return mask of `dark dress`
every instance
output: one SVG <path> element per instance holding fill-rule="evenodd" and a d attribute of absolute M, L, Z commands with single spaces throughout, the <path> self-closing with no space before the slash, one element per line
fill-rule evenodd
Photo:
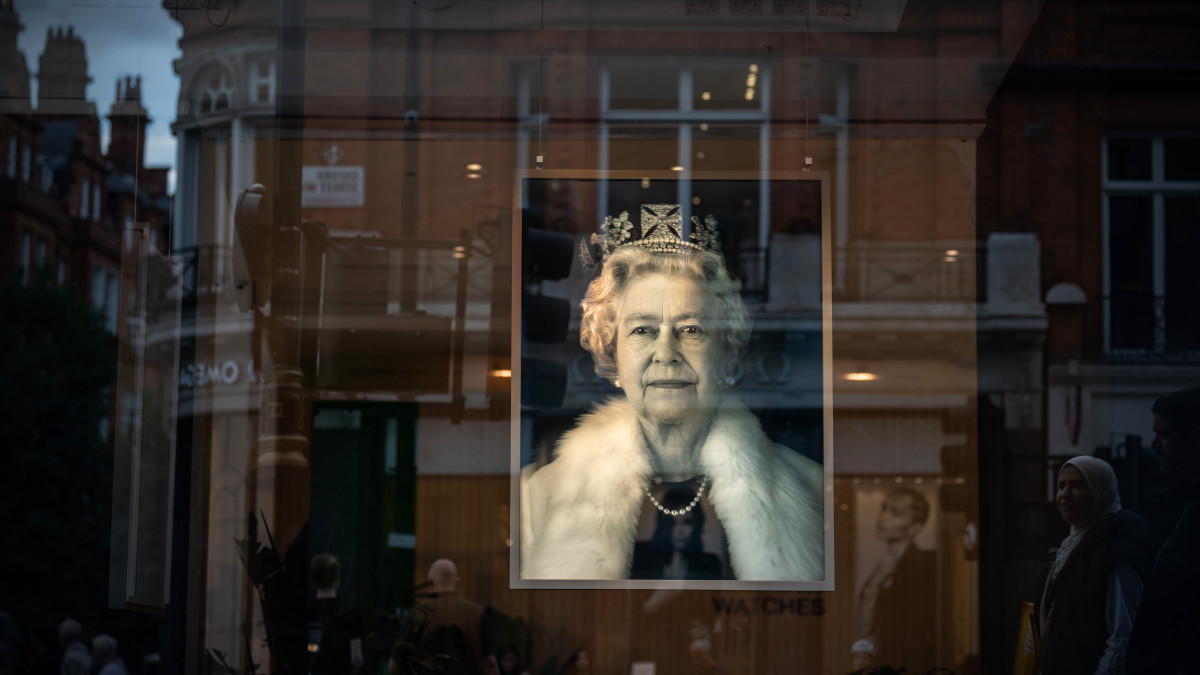
<path fill-rule="evenodd" d="M 1116 565 L 1126 563 L 1144 578 L 1149 564 L 1149 527 L 1141 517 L 1129 510 L 1123 510 L 1093 525 L 1076 546 L 1053 581 L 1046 585 L 1053 560 L 1046 561 L 1037 577 L 1035 616 L 1040 616 L 1042 601 L 1049 605 L 1053 613 L 1043 637 L 1038 671 L 1049 675 L 1093 675 L 1105 651 L 1109 632 L 1106 616 L 1109 581 Z M 1129 669 L 1130 673 L 1143 672 Z"/>
<path fill-rule="evenodd" d="M 664 571 L 671 562 L 673 551 L 657 547 L 650 542 L 637 542 L 634 547 L 633 559 L 630 575 L 632 579 L 665 579 Z M 701 551 L 695 552 L 681 552 L 685 570 L 684 579 L 724 579 L 724 568 L 719 556 Z"/>

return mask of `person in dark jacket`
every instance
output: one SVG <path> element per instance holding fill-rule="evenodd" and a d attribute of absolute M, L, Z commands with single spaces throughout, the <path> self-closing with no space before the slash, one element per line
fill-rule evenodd
<path fill-rule="evenodd" d="M 869 639 L 875 649 L 874 662 L 882 666 L 901 667 L 912 673 L 924 673 L 936 666 L 936 641 L 937 607 L 935 584 L 937 569 L 937 552 L 918 547 L 915 539 L 927 525 L 930 513 L 930 502 L 920 491 L 899 487 L 890 492 L 885 499 L 876 522 L 875 534 L 882 543 L 879 558 L 859 591 L 856 608 L 857 637 Z"/>
<path fill-rule="evenodd" d="M 1144 577 L 1149 565 L 1149 527 L 1140 516 L 1121 508 L 1114 471 L 1105 461 L 1087 455 L 1068 460 L 1059 472 L 1056 501 L 1061 516 L 1072 528 L 1038 578 L 1039 600 L 1036 604 L 1040 648 L 1039 672 L 1045 675 L 1124 675 L 1127 645 L 1141 596 Z"/>
<path fill-rule="evenodd" d="M 1130 642 L 1128 654 L 1128 672 L 1169 675 L 1200 673 L 1200 649 L 1195 642 L 1200 636 L 1200 523 L 1200 387 L 1193 387 L 1160 397 L 1152 407 L 1154 435 L 1152 449 L 1156 452 L 1162 473 L 1179 481 L 1168 496 L 1168 501 L 1182 505 L 1177 517 L 1165 527 L 1166 537 L 1156 554 Z"/>

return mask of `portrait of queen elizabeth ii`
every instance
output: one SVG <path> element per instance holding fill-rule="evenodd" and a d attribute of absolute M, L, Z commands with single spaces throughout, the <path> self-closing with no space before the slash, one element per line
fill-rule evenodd
<path fill-rule="evenodd" d="M 625 213 L 607 218 L 594 242 L 603 246 L 604 258 L 581 303 L 580 343 L 592 356 L 596 373 L 612 382 L 621 393 L 597 405 L 558 441 L 552 462 L 521 474 L 520 578 L 540 580 L 709 579 L 788 582 L 818 582 L 825 578 L 824 481 L 822 465 L 768 438 L 756 416 L 733 394 L 734 370 L 750 336 L 751 317 L 740 295 L 741 283 L 731 275 L 720 252 L 715 218 L 693 219 L 686 236 L 678 205 L 643 204 L 637 225 Z"/>

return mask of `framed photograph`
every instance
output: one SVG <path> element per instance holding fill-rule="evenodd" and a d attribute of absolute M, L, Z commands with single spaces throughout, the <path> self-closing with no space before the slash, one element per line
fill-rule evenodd
<path fill-rule="evenodd" d="M 938 537 L 941 515 L 938 486 L 932 476 L 877 476 L 865 479 L 854 488 L 854 590 L 854 639 L 871 640 L 879 663 L 900 664 L 914 668 L 914 672 L 924 672 L 936 664 L 936 627 L 938 623 Z"/>
<path fill-rule="evenodd" d="M 514 203 L 511 585 L 515 588 L 670 588 L 724 590 L 833 590 L 832 522 L 831 304 L 829 178 L 827 172 L 761 173 L 527 171 L 519 176 Z"/>

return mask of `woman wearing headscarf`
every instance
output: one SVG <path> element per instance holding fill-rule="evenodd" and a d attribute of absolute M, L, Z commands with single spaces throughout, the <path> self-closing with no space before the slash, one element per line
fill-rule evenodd
<path fill-rule="evenodd" d="M 1121 508 L 1116 477 L 1111 467 L 1104 461 L 1087 455 L 1068 460 L 1058 474 L 1056 504 L 1070 531 L 1039 576 L 1039 600 L 1036 611 L 1041 642 L 1039 672 L 1043 674 L 1117 675 L 1125 673 L 1124 658 L 1149 561 L 1148 526 L 1140 516 Z"/>

